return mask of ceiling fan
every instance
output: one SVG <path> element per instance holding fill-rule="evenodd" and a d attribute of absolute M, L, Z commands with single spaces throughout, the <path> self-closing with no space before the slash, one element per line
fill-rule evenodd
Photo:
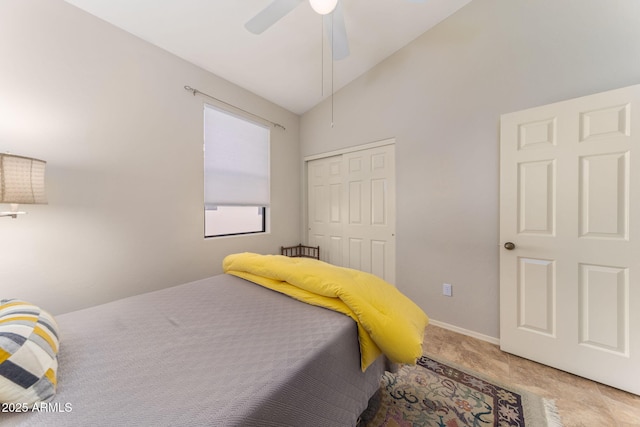
<path fill-rule="evenodd" d="M 340 60 L 346 58 L 350 53 L 341 0 L 308 0 L 314 11 L 323 16 L 323 20 L 329 39 L 329 43 L 332 48 L 332 55 L 334 60 Z M 249 31 L 255 34 L 260 34 L 273 25 L 305 0 L 273 0 L 269 5 L 246 23 L 245 28 Z M 427 0 L 407 0 L 416 3 L 421 3 Z"/>

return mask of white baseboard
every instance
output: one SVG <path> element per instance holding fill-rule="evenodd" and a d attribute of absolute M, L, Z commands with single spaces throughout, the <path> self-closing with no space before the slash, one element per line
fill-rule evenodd
<path fill-rule="evenodd" d="M 496 345 L 500 345 L 500 339 L 486 335 L 466 329 L 453 325 L 443 322 L 438 321 L 430 318 L 429 323 L 435 326 L 465 335 L 485 341 Z"/>

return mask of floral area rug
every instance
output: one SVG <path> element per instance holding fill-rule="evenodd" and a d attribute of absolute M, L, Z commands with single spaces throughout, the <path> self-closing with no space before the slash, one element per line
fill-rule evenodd
<path fill-rule="evenodd" d="M 553 403 L 529 392 L 498 384 L 460 367 L 455 367 L 422 355 L 415 366 L 404 365 L 395 373 L 386 372 L 381 381 L 381 386 L 378 392 L 371 400 L 369 406 L 362 416 L 359 426 L 374 427 L 382 426 L 391 427 L 461 427 L 465 426 L 478 427 L 557 427 L 562 425 Z"/>

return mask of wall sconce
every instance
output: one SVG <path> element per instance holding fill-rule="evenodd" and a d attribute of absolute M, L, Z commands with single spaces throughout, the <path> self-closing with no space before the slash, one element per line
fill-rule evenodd
<path fill-rule="evenodd" d="M 0 204 L 4 203 L 11 204 L 11 212 L 0 212 L 0 217 L 11 217 L 15 219 L 20 214 L 25 214 L 25 212 L 18 212 L 18 204 L 47 204 L 45 192 L 45 170 L 46 162 L 41 160 L 25 157 L 7 154 L 0 154 Z"/>

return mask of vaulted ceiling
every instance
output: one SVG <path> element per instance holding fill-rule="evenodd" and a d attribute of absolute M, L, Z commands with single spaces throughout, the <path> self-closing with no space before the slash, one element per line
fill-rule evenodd
<path fill-rule="evenodd" d="M 331 49 L 321 17 L 312 10 L 308 2 L 304 1 L 260 35 L 249 32 L 243 25 L 270 4 L 273 0 L 65 0 L 70 3 L 96 16 L 297 114 L 302 114 L 336 91 L 374 66 L 472 0 L 428 0 L 416 3 L 409 0 L 341 0 L 350 51 L 348 58 L 337 61 L 331 59 Z"/>

